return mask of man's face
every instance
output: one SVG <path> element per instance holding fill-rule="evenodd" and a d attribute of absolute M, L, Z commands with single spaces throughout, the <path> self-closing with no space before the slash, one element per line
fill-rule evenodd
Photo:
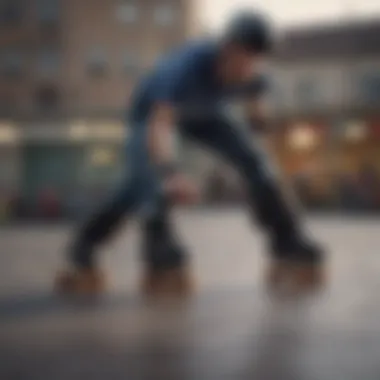
<path fill-rule="evenodd" d="M 241 82 L 246 80 L 252 77 L 259 69 L 262 58 L 260 55 L 249 52 L 239 46 L 231 46 L 226 47 L 221 59 L 221 74 L 223 79 L 227 82 Z"/>

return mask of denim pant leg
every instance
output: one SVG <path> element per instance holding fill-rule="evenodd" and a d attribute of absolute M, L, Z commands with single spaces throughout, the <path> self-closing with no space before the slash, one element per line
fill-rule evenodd
<path fill-rule="evenodd" d="M 298 221 L 294 207 L 284 195 L 280 187 L 280 183 L 274 166 L 270 161 L 264 150 L 259 146 L 258 142 L 253 141 L 252 134 L 248 135 L 238 124 L 224 117 L 219 117 L 207 123 L 195 125 L 184 125 L 183 130 L 186 135 L 207 148 L 212 150 L 232 164 L 241 174 L 247 185 L 249 200 L 257 220 L 272 240 L 287 239 L 291 236 L 296 236 L 299 230 Z"/>
<path fill-rule="evenodd" d="M 80 266 L 89 266 L 93 265 L 95 247 L 106 241 L 117 228 L 122 220 L 138 211 L 142 211 L 145 218 L 143 229 L 143 257 L 150 267 L 170 267 L 182 264 L 184 260 L 184 254 L 178 243 L 177 238 L 174 234 L 174 227 L 170 220 L 170 211 L 169 206 L 161 190 L 159 180 L 151 163 L 147 147 L 147 128 L 144 124 L 133 128 L 126 150 L 126 174 L 106 203 L 102 204 L 99 210 L 83 225 L 78 234 L 73 251 L 74 259 Z"/>
<path fill-rule="evenodd" d="M 176 267 L 183 265 L 185 260 L 184 250 L 180 244 L 179 239 L 176 233 L 174 224 L 171 219 L 169 202 L 162 190 L 160 180 L 151 162 L 147 146 L 147 126 L 145 125 L 139 128 L 137 133 L 132 136 L 128 149 L 129 161 L 129 171 L 128 184 L 120 193 L 120 201 L 126 210 L 134 210 L 141 211 L 141 215 L 143 219 L 142 232 L 142 258 L 147 266 L 151 269 L 164 269 Z"/>
<path fill-rule="evenodd" d="M 117 228 L 125 217 L 130 216 L 146 203 L 154 203 L 154 199 L 158 196 L 159 192 L 158 182 L 149 160 L 146 143 L 146 130 L 145 126 L 135 126 L 131 131 L 131 135 L 127 145 L 126 158 L 126 171 L 123 178 L 109 197 L 82 226 L 79 230 L 75 240 L 72 254 L 75 262 L 82 266 L 89 266 L 93 265 L 93 259 L 95 249 L 101 244 L 106 241 Z"/>

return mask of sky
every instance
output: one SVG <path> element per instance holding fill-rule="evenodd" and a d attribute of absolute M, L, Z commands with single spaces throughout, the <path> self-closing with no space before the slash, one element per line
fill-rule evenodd
<path fill-rule="evenodd" d="M 197 0 L 198 13 L 200 17 L 201 24 L 206 26 L 211 29 L 217 29 L 221 26 L 228 15 L 235 10 L 250 8 L 263 10 L 269 14 L 280 28 L 295 25 L 301 25 L 324 22 L 335 23 L 343 20 L 380 17 L 380 0 Z"/>

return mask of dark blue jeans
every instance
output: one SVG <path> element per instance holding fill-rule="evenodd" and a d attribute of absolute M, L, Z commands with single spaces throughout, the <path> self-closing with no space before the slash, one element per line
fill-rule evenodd
<path fill-rule="evenodd" d="M 180 133 L 185 138 L 190 139 L 217 154 L 232 164 L 241 175 L 247 186 L 250 206 L 257 220 L 271 240 L 280 241 L 296 234 L 298 230 L 294 213 L 287 200 L 280 190 L 275 170 L 259 144 L 254 142 L 252 136 L 245 133 L 240 127 L 225 117 L 216 117 L 206 122 L 189 122 L 180 124 Z M 156 241 L 167 241 L 171 244 L 174 235 L 173 226 L 170 222 L 168 206 L 164 196 L 160 190 L 160 182 L 149 157 L 147 146 L 147 125 L 137 125 L 133 127 L 127 149 L 128 173 L 108 202 L 83 226 L 78 235 L 75 246 L 82 254 L 76 253 L 76 261 L 83 265 L 90 265 L 93 248 L 104 241 L 118 225 L 120 220 L 131 215 L 142 208 L 150 215 L 147 220 L 146 231 L 152 231 Z M 155 261 L 169 265 L 180 265 L 182 261 L 182 251 L 178 249 L 169 250 L 166 256 L 159 249 L 155 254 L 154 249 L 147 255 L 148 261 Z"/>
<path fill-rule="evenodd" d="M 184 135 L 212 151 L 231 164 L 240 174 L 248 190 L 248 200 L 251 213 L 267 235 L 270 240 L 270 244 L 275 246 L 284 245 L 290 240 L 296 239 L 300 233 L 295 207 L 281 189 L 277 168 L 271 160 L 257 139 L 232 120 L 225 117 L 219 117 L 204 124 L 200 123 L 195 125 L 185 125 L 183 129 Z"/>

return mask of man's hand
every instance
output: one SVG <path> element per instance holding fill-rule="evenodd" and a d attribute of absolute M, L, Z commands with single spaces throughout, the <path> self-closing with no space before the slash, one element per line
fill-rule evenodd
<path fill-rule="evenodd" d="M 160 165 L 175 161 L 174 128 L 176 121 L 175 109 L 171 105 L 160 103 L 161 104 L 156 104 L 153 110 L 149 121 L 148 136 L 148 145 L 150 154 L 154 165 Z"/>
<path fill-rule="evenodd" d="M 192 204 L 198 202 L 200 197 L 198 189 L 187 177 L 181 174 L 177 173 L 170 176 L 163 180 L 163 188 L 169 199 L 175 203 L 184 204 Z"/>
<path fill-rule="evenodd" d="M 271 118 L 272 114 L 269 103 L 267 99 L 261 98 L 263 99 L 253 99 L 249 100 L 246 104 L 246 115 L 247 119 L 250 123 L 252 131 L 258 133 L 265 133 L 269 132 L 270 127 L 271 123 Z"/>
<path fill-rule="evenodd" d="M 175 115 L 175 109 L 168 104 L 156 104 L 151 118 L 149 126 L 148 143 L 151 156 L 154 164 L 160 169 L 164 169 L 162 174 L 163 190 L 174 203 L 187 204 L 196 202 L 199 198 L 199 194 L 196 188 L 190 180 L 183 175 L 175 171 L 167 173 L 167 169 L 171 170 L 169 163 L 175 162 L 175 158 L 173 142 L 174 134 L 173 126 L 176 124 Z"/>

